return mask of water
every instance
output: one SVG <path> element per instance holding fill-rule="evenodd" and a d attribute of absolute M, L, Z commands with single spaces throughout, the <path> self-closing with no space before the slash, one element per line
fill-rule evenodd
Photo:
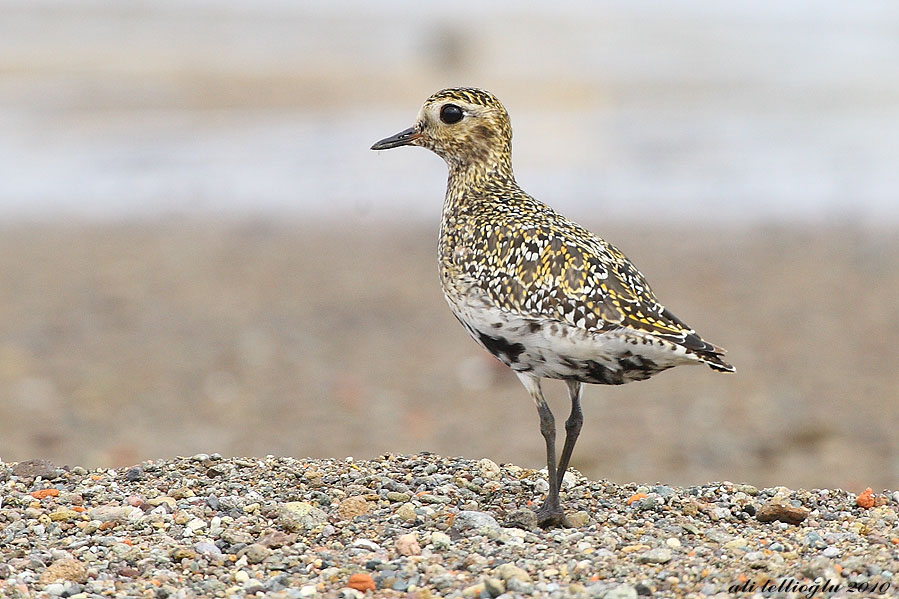
<path fill-rule="evenodd" d="M 899 5 L 894 2 L 760 4 L 756 3 L 564 2 L 551 8 L 460 1 L 453 8 L 400 1 L 385 3 L 266 2 L 97 2 L 0 2 L 0 218 L 17 219 L 248 215 L 395 221 L 435 220 L 439 212 L 446 174 L 441 160 L 418 148 L 371 153 L 371 142 L 409 126 L 423 98 L 441 86 L 462 83 L 489 87 L 503 99 L 514 118 L 516 171 L 524 188 L 579 220 L 617 219 L 643 223 L 854 220 L 868 224 L 899 221 Z"/>

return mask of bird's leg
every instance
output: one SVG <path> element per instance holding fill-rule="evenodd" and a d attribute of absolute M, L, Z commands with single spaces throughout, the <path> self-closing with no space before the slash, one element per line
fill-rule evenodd
<path fill-rule="evenodd" d="M 571 527 L 560 504 L 559 488 L 560 478 L 556 470 L 555 447 L 555 424 L 554 417 L 543 396 L 539 378 L 522 373 L 517 373 L 520 379 L 536 404 L 540 420 L 541 432 L 545 440 L 549 490 L 543 505 L 536 512 L 540 527 L 547 528 L 556 526 Z"/>
<path fill-rule="evenodd" d="M 578 381 L 568 380 L 567 383 L 571 405 L 571 411 L 569 416 L 565 423 L 566 433 L 565 442 L 559 462 L 557 471 L 557 475 L 559 482 L 559 487 L 561 490 L 561 484 L 568 467 L 571 455 L 582 427 L 583 421 L 583 417 L 581 407 L 581 396 L 582 384 Z"/>

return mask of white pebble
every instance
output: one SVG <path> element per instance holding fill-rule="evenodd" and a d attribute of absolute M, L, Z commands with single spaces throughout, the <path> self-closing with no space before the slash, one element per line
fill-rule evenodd
<path fill-rule="evenodd" d="M 444 549 L 450 547 L 450 538 L 447 534 L 437 531 L 432 533 L 430 538 L 430 542 L 435 549 Z"/>
<path fill-rule="evenodd" d="M 352 543 L 352 547 L 365 549 L 373 552 L 378 551 L 382 548 L 379 545 L 368 539 L 358 539 Z"/>
<path fill-rule="evenodd" d="M 205 527 L 206 526 L 206 522 L 198 518 L 195 518 L 187 523 L 186 526 L 189 530 L 195 531 Z"/>
<path fill-rule="evenodd" d="M 234 575 L 234 581 L 240 584 L 244 584 L 249 581 L 250 577 L 248 573 L 243 570 L 238 570 Z"/>
<path fill-rule="evenodd" d="M 487 458 L 479 459 L 478 465 L 479 473 L 485 478 L 489 480 L 499 478 L 501 471 L 499 466 L 491 460 Z"/>

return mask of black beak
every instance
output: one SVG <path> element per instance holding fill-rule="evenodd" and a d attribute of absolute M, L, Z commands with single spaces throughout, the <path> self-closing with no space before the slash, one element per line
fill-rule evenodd
<path fill-rule="evenodd" d="M 392 136 L 388 137 L 377 142 L 370 148 L 373 150 L 380 150 L 389 149 L 410 144 L 421 136 L 421 132 L 417 126 L 413 126 Z"/>

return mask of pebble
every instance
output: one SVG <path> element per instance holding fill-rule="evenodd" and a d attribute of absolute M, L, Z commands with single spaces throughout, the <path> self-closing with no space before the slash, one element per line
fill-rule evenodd
<path fill-rule="evenodd" d="M 337 513 L 340 518 L 344 520 L 351 520 L 357 517 L 368 513 L 370 509 L 369 502 L 363 497 L 354 496 L 343 500 L 338 506 Z"/>
<path fill-rule="evenodd" d="M 508 525 L 520 528 L 526 530 L 531 530 L 533 531 L 538 529 L 538 518 L 534 511 L 525 508 L 523 509 L 517 509 L 510 514 L 507 520 Z"/>
<path fill-rule="evenodd" d="M 501 565 L 494 569 L 493 574 L 500 579 L 507 583 L 512 580 L 515 579 L 525 582 L 530 582 L 531 578 L 527 571 L 511 563 L 507 563 Z"/>
<path fill-rule="evenodd" d="M 405 503 L 399 507 L 396 511 L 396 515 L 403 521 L 409 523 L 414 522 L 418 518 L 418 514 L 416 513 L 414 505 L 410 503 Z"/>
<path fill-rule="evenodd" d="M 45 586 L 43 590 L 48 594 L 52 596 L 61 596 L 66 590 L 66 586 L 62 583 L 50 583 Z"/>
<path fill-rule="evenodd" d="M 411 497 L 408 493 L 399 492 L 391 491 L 386 494 L 386 498 L 391 502 L 404 503 L 409 501 Z"/>
<path fill-rule="evenodd" d="M 81 513 L 73 510 L 67 509 L 61 509 L 50 513 L 49 516 L 50 520 L 55 522 L 60 521 L 66 521 L 75 518 L 80 518 Z"/>
<path fill-rule="evenodd" d="M 493 480 L 499 478 L 501 473 L 500 467 L 493 461 L 487 458 L 480 459 L 477 464 L 478 470 L 481 476 L 489 480 Z"/>
<path fill-rule="evenodd" d="M 172 510 L 174 510 L 178 502 L 172 497 L 166 496 L 161 496 L 153 498 L 147 500 L 148 505 L 155 507 L 164 504 Z"/>
<path fill-rule="evenodd" d="M 358 539 L 352 543 L 351 547 L 355 548 L 359 548 L 374 552 L 380 551 L 381 547 L 376 543 L 370 540 L 366 539 Z"/>
<path fill-rule="evenodd" d="M 45 460 L 30 460 L 28 461 L 16 463 L 11 470 L 12 475 L 21 479 L 32 480 L 39 478 L 46 480 L 54 480 L 61 475 L 62 470 L 49 461 Z"/>
<path fill-rule="evenodd" d="M 672 553 L 669 549 L 663 548 L 657 548 L 645 552 L 637 556 L 637 563 L 656 564 L 663 564 L 669 562 L 672 558 Z"/>
<path fill-rule="evenodd" d="M 60 581 L 70 581 L 82 583 L 86 582 L 88 574 L 86 566 L 78 560 L 70 558 L 63 558 L 55 561 L 48 566 L 40 576 L 40 581 L 44 583 Z"/>
<path fill-rule="evenodd" d="M 248 563 L 253 564 L 257 564 L 265 560 L 272 552 L 269 548 L 257 543 L 255 543 L 250 545 L 241 551 L 237 556 L 244 555 L 246 558 Z"/>
<path fill-rule="evenodd" d="M 328 520 L 327 514 L 322 510 L 307 502 L 288 502 L 281 505 L 279 509 L 278 523 L 290 532 L 306 532 L 314 530 L 323 526 Z"/>
<path fill-rule="evenodd" d="M 801 524 L 808 516 L 810 512 L 807 508 L 789 505 L 781 501 L 771 500 L 758 509 L 756 516 L 757 520 L 761 522 L 768 522 L 779 521 L 796 525 Z"/>
<path fill-rule="evenodd" d="M 752 552 L 748 552 L 744 555 L 744 559 L 751 562 L 760 561 L 765 559 L 765 554 L 760 551 L 754 551 Z"/>
<path fill-rule="evenodd" d="M 139 466 L 134 466 L 126 471 L 124 475 L 125 480 L 130 482 L 134 482 L 142 480 L 145 476 L 143 468 Z"/>
<path fill-rule="evenodd" d="M 357 591 L 364 592 L 369 590 L 374 591 L 376 586 L 372 578 L 369 574 L 361 573 L 357 573 L 350 576 L 347 582 L 346 586 Z"/>
<path fill-rule="evenodd" d="M 136 519 L 142 516 L 143 512 L 138 508 L 131 506 L 119 506 L 107 505 L 91 509 L 88 513 L 91 520 L 96 520 L 102 522 L 118 521 L 123 522 L 132 519 Z"/>
<path fill-rule="evenodd" d="M 408 533 L 398 537 L 395 544 L 398 554 L 405 556 L 421 555 L 421 548 L 419 544 L 415 533 Z"/>
<path fill-rule="evenodd" d="M 634 586 L 626 584 L 621 584 L 606 592 L 603 596 L 602 594 L 603 599 L 637 599 L 638 593 Z"/>
<path fill-rule="evenodd" d="M 476 511 L 464 510 L 457 513 L 453 520 L 452 529 L 458 532 L 463 532 L 472 530 L 480 532 L 487 530 L 499 530 L 500 526 L 494 517 L 487 513 Z"/>
<path fill-rule="evenodd" d="M 196 531 L 203 528 L 207 526 L 206 522 L 198 518 L 194 518 L 196 519 L 191 520 L 186 523 L 186 527 L 191 530 Z"/>
<path fill-rule="evenodd" d="M 899 498 L 892 490 L 876 495 L 887 502 L 859 508 L 856 495 L 840 490 L 793 490 L 783 487 L 762 489 L 724 482 L 684 488 L 664 485 L 618 485 L 569 473 L 562 501 L 574 529 L 540 530 L 532 509 L 540 503 L 541 472 L 493 462 L 431 455 L 386 455 L 370 461 L 277 458 L 227 459 L 213 455 L 152 461 L 121 469 L 60 468 L 52 464 L 0 464 L 0 473 L 8 473 L 0 494 L 0 596 L 85 598 L 111 596 L 167 598 L 264 596 L 279 599 L 382 596 L 414 599 L 480 597 L 612 598 L 723 597 L 738 577 L 803 578 L 892 585 L 893 572 L 899 572 Z M 789 523 L 791 510 L 804 517 L 798 525 Z M 871 597 L 895 596 L 895 587 L 882 592 Z"/>
<path fill-rule="evenodd" d="M 431 534 L 430 538 L 430 542 L 433 547 L 438 550 L 445 549 L 449 548 L 451 544 L 451 540 L 448 535 L 440 531 L 436 531 Z"/>
<path fill-rule="evenodd" d="M 222 552 L 215 544 L 206 542 L 199 542 L 194 545 L 194 549 L 197 553 L 202 554 L 216 556 L 221 556 Z"/>
<path fill-rule="evenodd" d="M 575 528 L 581 528 L 585 526 L 589 520 L 589 516 L 588 512 L 584 511 L 578 511 L 573 513 L 569 513 L 567 517 L 568 517 L 569 523 Z"/>

